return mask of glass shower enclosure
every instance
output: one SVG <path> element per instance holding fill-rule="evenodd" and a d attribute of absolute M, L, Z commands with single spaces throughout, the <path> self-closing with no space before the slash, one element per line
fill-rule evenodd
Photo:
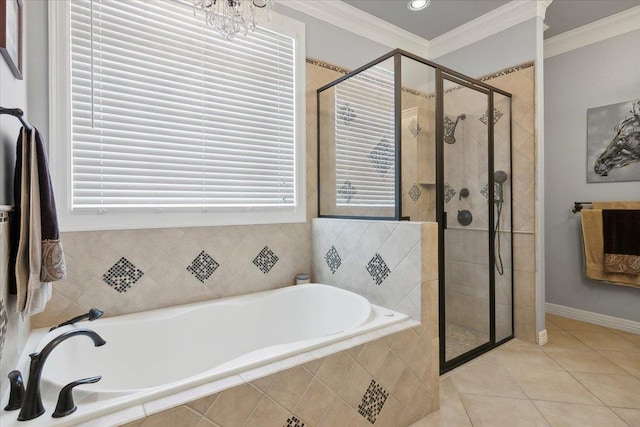
<path fill-rule="evenodd" d="M 318 213 L 319 217 L 439 222 L 439 303 L 440 361 L 441 373 L 449 370 L 513 337 L 513 324 L 511 123 L 511 94 L 404 51 L 396 50 L 318 89 Z"/>

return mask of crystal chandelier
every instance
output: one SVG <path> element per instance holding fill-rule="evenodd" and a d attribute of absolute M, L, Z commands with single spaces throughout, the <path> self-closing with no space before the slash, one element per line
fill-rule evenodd
<path fill-rule="evenodd" d="M 223 36 L 229 40 L 233 40 L 236 34 L 241 34 L 246 35 L 248 31 L 255 31 L 257 25 L 256 16 L 256 12 L 260 9 L 266 9 L 269 21 L 271 18 L 270 13 L 270 9 L 273 4 L 273 0 L 193 0 L 195 10 L 201 10 L 205 15 L 205 19 L 206 23 L 215 29 Z"/>

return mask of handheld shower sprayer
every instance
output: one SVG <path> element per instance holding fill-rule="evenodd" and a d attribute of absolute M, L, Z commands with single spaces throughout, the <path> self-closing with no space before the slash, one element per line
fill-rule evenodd
<path fill-rule="evenodd" d="M 496 184 L 494 196 L 494 200 L 496 203 L 503 202 L 504 198 L 504 194 L 503 187 L 504 183 L 506 182 L 508 177 L 505 171 L 499 170 L 494 173 L 494 183 Z"/>
<path fill-rule="evenodd" d="M 456 128 L 460 120 L 465 120 L 467 115 L 463 113 L 456 118 L 455 122 L 451 121 L 448 117 L 445 117 L 444 136 L 444 141 L 449 144 L 453 144 L 456 142 L 455 133 Z M 449 122 L 447 125 L 447 121 Z"/>
<path fill-rule="evenodd" d="M 493 233 L 493 237 L 495 248 L 494 258 L 495 262 L 495 267 L 499 275 L 504 275 L 504 265 L 501 257 L 500 236 L 499 237 L 502 208 L 504 201 L 504 185 L 508 178 L 507 172 L 500 170 L 494 172 L 494 201 L 497 205 L 496 222 Z"/>

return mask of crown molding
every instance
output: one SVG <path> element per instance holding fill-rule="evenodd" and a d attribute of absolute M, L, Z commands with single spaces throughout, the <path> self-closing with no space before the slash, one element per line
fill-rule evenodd
<path fill-rule="evenodd" d="M 544 41 L 544 57 L 549 58 L 576 49 L 633 31 L 640 29 L 640 5 L 621 12 L 566 32 L 550 38 Z"/>
<path fill-rule="evenodd" d="M 302 0 L 282 0 L 278 4 L 306 14 L 391 48 L 399 48 L 423 57 L 429 58 L 429 41 L 412 33 L 387 22 L 339 0 L 318 0 L 314 1 Z"/>
<path fill-rule="evenodd" d="M 547 7 L 551 4 L 553 0 L 514 0 L 510 2 L 431 40 L 429 44 L 429 52 L 432 58 L 436 58 L 486 38 L 535 17 L 540 17 L 544 19 Z"/>

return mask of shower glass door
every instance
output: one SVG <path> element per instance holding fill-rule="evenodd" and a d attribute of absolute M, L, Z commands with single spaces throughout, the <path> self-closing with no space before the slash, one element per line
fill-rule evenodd
<path fill-rule="evenodd" d="M 456 365 L 492 345 L 492 299 L 491 272 L 493 251 L 491 243 L 491 226 L 495 213 L 489 208 L 494 196 L 490 191 L 489 171 L 493 168 L 490 158 L 488 115 L 490 91 L 454 77 L 443 74 L 442 83 L 443 91 L 441 112 L 443 119 L 441 150 L 442 160 L 440 205 L 444 214 L 442 218 L 444 272 L 441 285 L 444 303 L 444 324 L 441 328 L 441 335 L 444 339 L 444 365 Z"/>

